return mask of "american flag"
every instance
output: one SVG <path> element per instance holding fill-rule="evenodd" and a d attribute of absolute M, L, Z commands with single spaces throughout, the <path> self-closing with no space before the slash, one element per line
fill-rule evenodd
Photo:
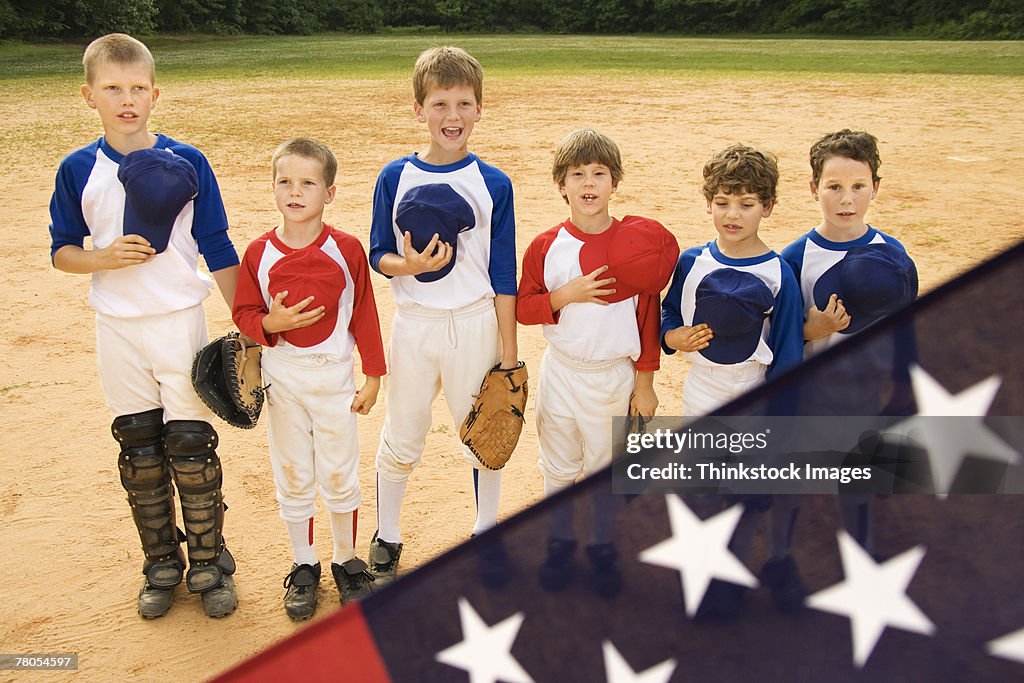
<path fill-rule="evenodd" d="M 651 491 L 618 503 L 614 531 L 623 586 L 610 598 L 596 593 L 584 548 L 597 501 L 610 501 L 611 475 L 609 469 L 535 506 L 402 578 L 391 586 L 308 627 L 224 674 L 219 680 L 544 682 L 548 681 L 1024 681 L 1024 496 L 956 494 L 953 482 L 996 460 L 1009 478 L 1021 479 L 1024 403 L 1024 243 L 926 295 L 907 308 L 722 408 L 721 415 L 766 414 L 784 396 L 830 383 L 837 368 L 850 367 L 912 333 L 914 353 L 895 353 L 886 404 L 910 420 L 930 418 L 915 434 L 928 451 L 932 479 L 951 486 L 950 495 L 898 494 L 873 501 L 875 553 L 868 553 L 843 529 L 834 496 L 803 496 L 791 547 L 808 595 L 797 613 L 779 612 L 756 572 L 769 554 L 768 524 L 763 522 L 743 558 L 728 546 L 743 512 L 739 505 L 702 517 L 676 492 Z M 573 506 L 580 544 L 569 583 L 562 590 L 545 591 L 537 577 L 546 552 L 550 514 L 565 504 Z M 731 619 L 698 619 L 697 607 L 715 580 L 749 587 L 744 611 Z M 942 416 L 976 417 L 969 432 L 929 437 L 927 426 Z M 992 425 L 987 416 L 1019 417 Z"/>

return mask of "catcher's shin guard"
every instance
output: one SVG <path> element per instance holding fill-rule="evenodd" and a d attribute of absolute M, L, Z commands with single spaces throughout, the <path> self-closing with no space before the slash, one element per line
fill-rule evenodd
<path fill-rule="evenodd" d="M 163 430 L 163 443 L 170 462 L 170 467 L 181 501 L 190 567 L 186 577 L 186 583 L 191 593 L 205 593 L 221 586 L 225 575 L 233 574 L 236 568 L 233 559 L 225 547 L 222 533 L 225 508 L 221 489 L 222 479 L 221 465 L 215 450 L 218 443 L 217 433 L 209 423 L 203 421 L 175 420 L 167 423 Z"/>
<path fill-rule="evenodd" d="M 173 588 L 181 582 L 184 564 L 179 545 L 180 539 L 174 518 L 173 489 L 164 450 L 160 439 L 163 427 L 163 409 L 155 409 L 146 412 L 115 417 L 111 427 L 112 434 L 121 447 L 118 463 L 122 485 L 126 491 L 133 518 L 139 533 L 145 559 L 143 571 L 152 587 L 163 589 Z"/>

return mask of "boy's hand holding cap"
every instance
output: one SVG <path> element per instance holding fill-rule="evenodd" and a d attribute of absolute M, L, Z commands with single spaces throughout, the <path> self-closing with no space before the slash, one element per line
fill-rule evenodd
<path fill-rule="evenodd" d="M 708 346 L 698 352 L 708 359 L 718 364 L 737 364 L 749 358 L 756 349 L 761 338 L 764 321 L 774 308 L 774 297 L 765 283 L 754 274 L 730 268 L 719 268 L 706 275 L 697 286 L 693 327 L 705 322 L 714 334 Z"/>
<path fill-rule="evenodd" d="M 410 234 L 413 247 L 420 252 L 427 248 L 435 233 L 439 236 L 438 242 L 450 244 L 452 252 L 450 261 L 439 269 L 414 275 L 420 282 L 433 282 L 441 279 L 449 273 L 456 263 L 459 233 L 476 227 L 476 219 L 472 208 L 466 200 L 447 183 L 435 183 L 414 187 L 405 194 L 397 207 L 395 221 L 402 232 Z"/>
<path fill-rule="evenodd" d="M 889 243 L 873 243 L 849 249 L 844 258 L 827 270 L 816 282 L 813 293 L 815 306 L 821 310 L 825 309 L 832 294 L 837 294 L 851 319 L 850 324 L 839 332 L 843 334 L 852 334 L 861 330 L 883 317 L 914 301 L 918 293 L 918 277 L 915 265 L 905 251 Z"/>
<path fill-rule="evenodd" d="M 311 296 L 315 299 L 306 309 L 310 310 L 321 306 L 325 307 L 323 317 L 314 324 L 304 327 L 287 330 L 281 333 L 284 340 L 297 347 L 310 347 L 325 341 L 333 332 L 337 324 L 340 298 L 346 286 L 346 279 L 338 263 L 318 248 L 306 248 L 291 253 L 280 259 L 270 268 L 268 290 L 272 298 L 284 290 L 288 293 L 283 305 L 292 306 Z"/>

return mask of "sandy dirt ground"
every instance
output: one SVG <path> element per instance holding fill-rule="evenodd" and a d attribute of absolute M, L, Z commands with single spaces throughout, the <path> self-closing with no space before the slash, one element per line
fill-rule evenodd
<path fill-rule="evenodd" d="M 263 424 L 248 432 L 219 424 L 227 503 L 226 536 L 238 563 L 239 609 L 219 621 L 204 617 L 200 600 L 180 588 L 168 617 L 144 622 L 134 611 L 142 556 L 116 469 L 116 449 L 95 368 L 93 313 L 86 302 L 89 278 L 59 273 L 48 264 L 47 207 L 57 166 L 66 153 L 100 135 L 99 121 L 77 96 L 78 81 L 0 85 L 0 212 L 7 244 L 0 257 L 0 494 L 0 651 L 7 653 L 78 653 L 80 680 L 202 680 L 301 628 L 283 614 L 281 583 L 292 557 L 275 501 Z M 483 119 L 474 132 L 471 149 L 509 173 L 515 186 L 520 258 L 532 236 L 568 215 L 548 175 L 553 147 L 573 127 L 594 126 L 613 136 L 623 151 L 627 175 L 613 202 L 613 213 L 650 215 L 671 228 L 683 248 L 709 241 L 714 234 L 699 191 L 700 167 L 713 152 L 732 142 L 743 141 L 777 153 L 781 166 L 780 205 L 762 225 L 765 240 L 778 250 L 819 221 L 808 187 L 807 148 L 822 133 L 843 127 L 866 128 L 881 140 L 883 184 L 868 219 L 902 241 L 916 261 L 925 292 L 1020 240 L 1024 232 L 1013 198 L 1024 182 L 1023 79 L 932 76 L 824 77 L 762 75 L 755 77 L 626 77 L 603 81 L 488 78 Z M 327 221 L 367 241 L 373 182 L 383 163 L 423 147 L 426 133 L 412 118 L 410 87 L 404 82 L 291 80 L 166 82 L 150 127 L 203 149 L 218 175 L 238 251 L 276 222 L 267 162 L 274 147 L 289 135 L 308 134 L 327 142 L 339 156 L 338 199 L 328 208 Z M 456 451 L 456 426 L 439 398 L 423 464 L 410 482 L 403 517 L 406 567 L 421 564 L 468 537 L 473 517 L 471 473 Z M 512 515 L 542 497 L 531 402 L 525 435 L 505 475 L 501 517 Z M 375 519 L 373 457 L 385 409 L 381 402 L 360 423 L 363 493 L 358 550 L 364 557 Z M 663 415 L 679 413 L 685 362 L 669 357 L 656 381 Z M 519 328 L 521 358 L 536 372 L 544 345 L 538 328 Z M 205 303 L 211 335 L 232 330 L 228 308 L 215 292 Z M 373 276 L 386 340 L 394 308 L 387 282 Z M 67 673 L 7 672 L 0 680 L 65 680 Z M 328 518 L 322 508 L 318 517 L 321 557 L 329 553 Z M 324 586 L 318 619 L 336 609 L 334 588 Z"/>

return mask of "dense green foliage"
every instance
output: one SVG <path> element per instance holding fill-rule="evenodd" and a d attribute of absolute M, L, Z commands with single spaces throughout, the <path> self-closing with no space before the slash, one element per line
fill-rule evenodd
<path fill-rule="evenodd" d="M 855 35 L 902 36 L 966 39 L 1024 39 L 1024 4 L 1017 0 L 597 0 L 583 5 L 553 0 L 263 0 L 0 0 L 0 38 L 34 39 L 53 38 L 87 39 L 116 30 L 145 36 L 154 32 L 236 34 L 310 34 L 328 31 L 370 33 L 386 30 L 430 30 L 487 32 L 622 33 L 800 33 L 841 36 Z"/>

